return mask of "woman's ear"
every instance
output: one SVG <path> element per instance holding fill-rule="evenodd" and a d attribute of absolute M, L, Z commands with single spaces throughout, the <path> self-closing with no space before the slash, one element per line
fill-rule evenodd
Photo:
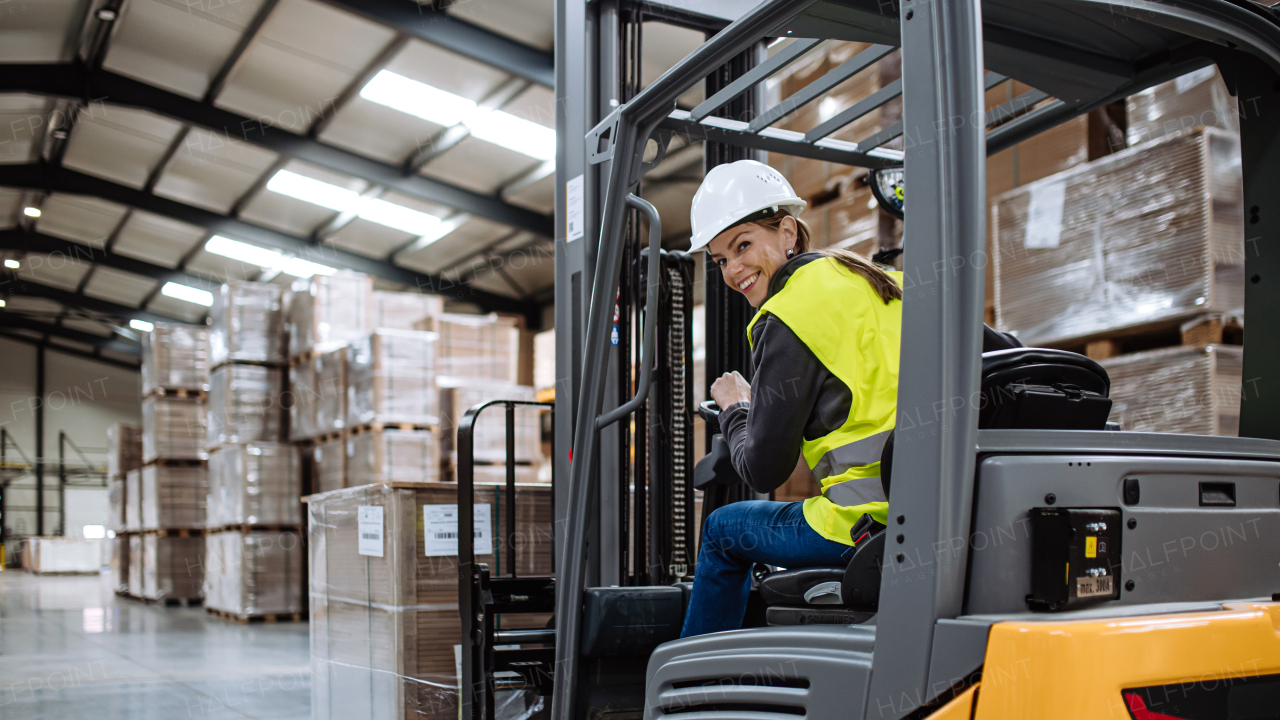
<path fill-rule="evenodd" d="M 786 215 L 782 220 L 777 230 L 781 233 L 784 251 L 791 254 L 796 248 L 798 236 L 798 227 L 795 218 L 790 215 Z"/>

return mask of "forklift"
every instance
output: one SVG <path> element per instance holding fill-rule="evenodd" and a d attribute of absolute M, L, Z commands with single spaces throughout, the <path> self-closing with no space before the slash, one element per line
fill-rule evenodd
<path fill-rule="evenodd" d="M 466 623 L 497 613 L 555 610 L 541 647 L 500 668 L 549 696 L 553 720 L 696 718 L 957 718 L 1099 718 L 1232 720 L 1280 718 L 1280 368 L 1280 213 L 1280 72 L 1280 13 L 1248 0 L 766 0 L 757 5 L 726 0 L 557 0 L 557 248 L 556 252 L 555 577 L 530 580 L 464 570 L 462 718 L 491 718 L 501 646 Z M 676 143 L 703 143 L 705 168 L 768 152 L 867 168 L 881 203 L 905 213 L 902 265 L 905 280 L 897 429 L 883 459 L 890 524 L 843 567 L 762 571 L 744 629 L 678 640 L 693 571 L 690 487 L 707 482 L 702 511 L 755 495 L 730 481 L 713 454 L 695 471 L 688 436 L 694 409 L 688 397 L 671 399 L 673 362 L 682 362 L 687 325 L 677 332 L 667 268 L 689 281 L 689 259 L 661 248 L 661 216 L 644 197 L 646 178 Z M 1243 108 L 1239 119 L 1246 226 L 1245 297 L 1250 326 L 1238 438 L 1129 432 L 1107 424 L 1110 383 L 1104 368 L 1076 353 L 1032 347 L 982 354 L 985 253 L 985 158 L 1078 116 L 1212 64 Z M 748 366 L 744 329 L 753 311 L 707 267 L 706 284 L 707 379 Z M 804 133 L 775 128 L 775 123 L 900 48 L 901 78 Z M 870 46 L 778 105 L 767 107 L 766 82 L 823 40 L 858 41 Z M 655 21 L 702 32 L 707 41 L 651 83 L 639 83 L 643 29 Z M 900 94 L 903 120 L 854 143 L 830 135 Z M 986 109 L 983 91 L 1010 78 L 1032 89 L 1002 106 Z M 652 465 L 654 434 L 684 433 L 662 458 L 670 471 Z M 691 108 L 680 100 L 700 84 L 706 97 Z M 713 408 L 707 408 L 707 448 L 714 451 Z M 791 39 L 770 55 L 766 44 Z"/>

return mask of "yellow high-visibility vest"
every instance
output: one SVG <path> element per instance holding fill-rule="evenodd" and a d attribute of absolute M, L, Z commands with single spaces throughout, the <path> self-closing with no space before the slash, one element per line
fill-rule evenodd
<path fill-rule="evenodd" d="M 886 439 L 895 425 L 902 315 L 902 301 L 884 302 L 869 282 L 830 258 L 821 258 L 798 268 L 779 292 L 765 302 L 746 329 L 750 343 L 754 324 L 770 313 L 786 324 L 829 370 L 848 387 L 852 398 L 849 416 L 841 427 L 824 436 L 803 442 L 803 456 L 824 490 L 822 495 L 804 501 L 804 517 L 813 529 L 827 539 L 852 546 L 850 532 L 853 525 L 864 513 L 883 524 L 888 524 L 888 505 L 880 481 L 880 459 Z M 888 273 L 901 286 L 901 272 Z"/>

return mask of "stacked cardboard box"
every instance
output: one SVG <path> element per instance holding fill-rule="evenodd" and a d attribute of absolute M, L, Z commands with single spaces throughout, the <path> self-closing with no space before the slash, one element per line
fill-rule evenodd
<path fill-rule="evenodd" d="M 440 473 L 440 442 L 436 432 L 428 429 L 375 429 L 358 432 L 346 439 L 346 486 L 351 487 L 378 482 L 436 482 Z"/>
<path fill-rule="evenodd" d="M 431 332 L 380 329 L 352 344 L 347 355 L 346 379 L 347 383 L 346 426 L 354 429 L 363 426 L 393 425 L 436 426 L 439 422 L 435 370 L 436 334 Z"/>
<path fill-rule="evenodd" d="M 206 446 L 210 451 L 226 443 L 253 442 L 274 442 L 280 440 L 283 415 L 280 408 L 283 391 L 284 370 L 280 367 L 272 367 L 259 365 L 225 364 L 212 371 Z"/>
<path fill-rule="evenodd" d="M 141 597 L 152 599 L 197 599 L 203 597 L 204 552 L 205 538 L 201 535 L 176 535 L 167 534 L 147 534 L 137 537 L 141 540 L 142 576 Z"/>
<path fill-rule="evenodd" d="M 285 360 L 285 342 L 282 307 L 282 288 L 276 284 L 238 281 L 222 284 L 215 296 L 215 301 L 210 309 L 210 346 L 211 366 L 216 367 L 230 362 L 247 363 L 259 363 L 279 367 Z"/>
<path fill-rule="evenodd" d="M 119 423 L 113 423 L 107 430 L 108 504 L 108 518 L 107 529 L 119 534 L 129 530 L 126 517 L 128 500 L 126 475 L 142 466 L 142 427 Z"/>
<path fill-rule="evenodd" d="M 179 323 L 156 323 L 152 331 L 144 334 L 142 344 L 142 391 L 145 396 L 161 390 L 208 391 L 209 371 L 208 329 L 204 326 Z"/>
<path fill-rule="evenodd" d="M 458 714 L 455 648 L 460 642 L 456 544 L 435 537 L 458 534 L 427 519 L 427 512 L 457 508 L 457 486 L 440 482 L 410 489 L 376 485 L 335 491 L 308 498 L 311 589 L 312 717 L 339 720 L 344 718 L 454 720 Z M 552 497 L 548 486 L 522 486 L 517 489 L 515 543 L 493 535 L 510 508 L 499 510 L 500 494 L 493 485 L 476 487 L 478 550 L 490 549 L 475 561 L 505 568 L 509 553 L 514 551 L 517 571 L 523 577 L 552 573 Z M 503 628 L 543 627 L 546 616 L 503 616 Z M 501 700 L 531 708 L 539 699 L 522 691 Z"/>
<path fill-rule="evenodd" d="M 207 527 L 214 529 L 245 525 L 266 525 L 296 527 L 301 526 L 301 480 L 297 449 L 286 443 L 228 443 L 210 454 Z"/>
<path fill-rule="evenodd" d="M 1111 378 L 1112 419 L 1127 431 L 1180 433 L 1227 436 L 1238 436 L 1242 396 L 1243 348 L 1237 346 L 1210 345 L 1175 347 L 1132 353 L 1101 361 Z"/>
<path fill-rule="evenodd" d="M 348 487 L 346 460 L 347 456 L 346 439 L 338 437 L 318 442 L 310 448 L 312 487 L 312 492 L 324 492 Z"/>
<path fill-rule="evenodd" d="M 293 284 L 288 314 L 289 355 L 293 357 L 330 350 L 362 337 L 370 331 L 372 320 L 372 280 L 368 275 L 347 271 L 340 271 L 327 276 L 319 275 L 297 281 Z"/>
<path fill-rule="evenodd" d="M 1215 66 L 1209 66 L 1150 88 L 1127 98 L 1127 141 L 1130 146 L 1201 127 L 1212 127 L 1238 134 L 1240 109 Z"/>
<path fill-rule="evenodd" d="M 1015 332 L 1025 344 L 1063 346 L 1126 329 L 1163 322 L 1171 323 L 1207 312 L 1239 313 L 1243 305 L 1244 228 L 1238 138 L 1214 129 L 1201 129 L 1142 144 L 1002 195 L 993 210 L 996 317 L 999 329 Z"/>
<path fill-rule="evenodd" d="M 151 395 L 142 400 L 143 432 L 143 460 L 148 464 L 160 459 L 187 460 L 207 460 L 206 443 L 208 430 L 206 400 L 201 396 L 189 396 Z"/>
<path fill-rule="evenodd" d="M 208 469 L 205 463 L 180 464 L 172 463 L 153 463 L 142 468 L 140 474 L 141 498 L 141 530 L 189 529 L 201 529 L 205 528 L 208 490 Z"/>
<path fill-rule="evenodd" d="M 410 292 L 395 292 L 373 291 L 372 296 L 372 329 L 389 329 L 412 330 L 429 318 L 438 318 L 443 312 L 443 300 L 442 296 Z"/>
<path fill-rule="evenodd" d="M 497 400 L 535 401 L 536 394 L 533 388 L 509 383 L 457 378 L 448 378 L 441 381 L 442 434 L 444 443 L 442 454 L 448 459 L 450 467 L 457 467 L 457 429 L 467 410 L 479 404 Z M 478 464 L 506 463 L 506 421 L 505 408 L 499 405 L 483 410 L 475 422 L 473 437 L 474 460 Z M 541 408 L 517 406 L 515 412 L 515 461 L 520 464 L 537 465 L 542 459 L 541 436 Z"/>
<path fill-rule="evenodd" d="M 435 330 L 438 334 L 436 361 L 436 370 L 439 377 L 494 380 L 512 383 L 519 383 L 520 332 L 515 319 L 494 314 L 486 315 L 471 315 L 444 313 L 431 322 L 419 322 L 418 329 Z"/>
<path fill-rule="evenodd" d="M 118 533 L 108 541 L 111 543 L 111 553 L 109 563 L 109 583 L 113 592 L 120 595 L 129 595 L 130 545 L 131 539 L 130 535 Z"/>
<path fill-rule="evenodd" d="M 205 537 L 206 547 L 204 590 L 206 607 L 241 617 L 296 615 L 302 612 L 304 563 L 301 538 L 296 529 L 283 530 L 255 530 L 211 533 Z"/>
<path fill-rule="evenodd" d="M 142 491 L 141 468 L 129 470 L 126 476 L 124 498 L 125 496 L 125 530 L 132 532 L 140 531 L 142 527 Z"/>
<path fill-rule="evenodd" d="M 32 537 L 28 539 L 27 549 L 30 558 L 24 561 L 24 566 L 33 574 L 98 574 L 102 566 L 102 539 L 72 537 Z"/>

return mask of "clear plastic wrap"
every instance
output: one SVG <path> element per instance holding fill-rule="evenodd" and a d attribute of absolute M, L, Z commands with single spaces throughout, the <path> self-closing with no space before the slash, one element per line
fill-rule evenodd
<path fill-rule="evenodd" d="M 1173 322 L 1207 312 L 1239 313 L 1243 305 L 1244 234 L 1239 146 L 1237 137 L 1211 128 L 1140 145 L 1004 194 L 992 210 L 996 316 L 999 329 L 1013 332 L 1027 345 L 1060 344 L 1155 322 Z"/>
<path fill-rule="evenodd" d="M 399 292 L 373 291 L 372 296 L 373 319 L 371 329 L 375 330 L 388 329 L 414 330 L 418 324 L 429 318 L 438 318 L 443 312 L 443 300 L 442 296 L 413 292 Z"/>
<path fill-rule="evenodd" d="M 152 331 L 143 334 L 141 360 L 142 391 L 144 395 L 160 389 L 208 390 L 210 368 L 208 346 L 208 330 L 206 326 L 180 323 L 156 323 Z"/>
<path fill-rule="evenodd" d="M 1167 82 L 1159 84 L 1128 97 L 1126 101 L 1127 119 L 1127 141 L 1130 146 L 1199 127 L 1214 127 L 1234 133 L 1239 133 L 1239 108 L 1215 66 L 1208 66 Z"/>
<path fill-rule="evenodd" d="M 214 532 L 205 536 L 206 547 L 204 585 L 205 607 L 244 617 L 304 612 L 302 575 L 303 569 L 302 539 L 296 530 L 278 531 L 237 531 Z"/>
<path fill-rule="evenodd" d="M 496 382 L 449 378 L 441 380 L 441 423 L 445 451 L 452 466 L 457 463 L 457 425 L 467 410 L 478 404 L 495 400 L 510 400 L 533 401 L 537 395 L 532 387 Z M 475 426 L 473 438 L 474 461 L 478 463 L 497 463 L 506 461 L 505 409 L 499 406 L 486 409 L 481 413 Z M 539 408 L 517 406 L 515 416 L 515 461 L 523 463 L 536 463 L 542 460 L 540 414 L 545 411 Z"/>
<path fill-rule="evenodd" d="M 142 597 L 144 592 L 144 578 L 143 537 L 138 534 L 132 534 L 127 537 L 129 544 L 129 553 L 128 594 L 135 597 Z"/>
<path fill-rule="evenodd" d="M 346 440 L 346 486 L 356 486 L 378 482 L 435 482 L 439 480 L 440 464 L 440 445 L 438 435 L 430 430 L 408 430 L 386 429 L 359 432 Z"/>
<path fill-rule="evenodd" d="M 248 442 L 274 442 L 280 440 L 282 415 L 281 406 L 283 369 L 256 365 L 222 365 L 213 371 L 210 382 L 207 445 L 210 450 L 225 443 Z"/>
<path fill-rule="evenodd" d="M 141 468 L 142 530 L 204 528 L 206 524 L 209 487 L 208 468 L 204 465 L 162 465 L 152 464 Z"/>
<path fill-rule="evenodd" d="M 276 284 L 242 281 L 233 281 L 222 285 L 214 295 L 214 302 L 210 309 L 209 343 L 212 367 L 231 361 L 242 362 L 282 363 L 285 359 L 284 346 L 285 340 L 282 307 L 282 288 Z"/>
<path fill-rule="evenodd" d="M 127 530 L 127 482 L 125 477 L 113 477 L 107 479 L 108 510 L 107 529 L 118 533 Z"/>
<path fill-rule="evenodd" d="M 433 321 L 418 323 L 417 330 L 435 330 L 438 334 L 436 368 L 438 376 L 485 379 L 514 383 L 518 382 L 520 332 L 514 319 L 494 314 L 476 315 L 444 313 Z"/>
<path fill-rule="evenodd" d="M 315 431 L 319 435 L 340 431 L 346 427 L 347 367 L 348 348 L 341 347 L 326 353 L 317 354 L 314 359 L 314 383 Z"/>
<path fill-rule="evenodd" d="M 224 445 L 210 454 L 209 473 L 208 528 L 219 528 L 232 525 L 281 525 L 296 526 L 301 524 L 301 479 L 297 448 L 283 443 L 236 443 Z"/>
<path fill-rule="evenodd" d="M 29 554 L 28 569 L 35 574 L 97 574 L 101 571 L 103 550 L 101 539 L 76 537 L 30 537 L 28 541 Z"/>
<path fill-rule="evenodd" d="M 312 717 L 321 720 L 343 720 L 356 717 L 372 720 L 456 720 L 458 715 L 455 646 L 460 643 L 457 556 L 427 556 L 423 531 L 424 505 L 457 505 L 457 487 L 447 483 L 410 489 L 374 485 L 331 492 L 308 498 L 309 526 L 312 686 Z M 518 574 L 528 576 L 552 573 L 552 500 L 550 488 L 520 486 L 516 493 L 517 538 L 513 544 Z M 357 514 L 361 506 L 381 508 L 384 532 L 379 555 L 359 554 Z M 529 691 L 515 691 L 499 698 L 511 717 L 524 717 L 543 700 Z M 494 486 L 476 486 L 476 503 L 489 505 L 491 528 L 503 520 Z M 549 615 L 504 615 L 503 629 L 544 627 Z M 491 538 L 496 553 L 477 556 L 475 561 L 506 569 L 508 547 L 502 537 Z"/>
<path fill-rule="evenodd" d="M 504 483 L 506 476 L 506 468 L 504 464 L 485 465 L 477 464 L 473 466 L 473 478 L 475 483 Z M 550 481 L 541 479 L 543 465 L 517 464 L 515 468 L 515 474 L 516 482 L 522 484 L 538 484 Z M 457 482 L 457 470 L 456 466 L 442 471 L 441 480 L 448 482 Z"/>
<path fill-rule="evenodd" d="M 315 416 L 316 393 L 315 388 L 315 368 L 313 360 L 308 359 L 289 365 L 289 391 L 282 399 L 282 404 L 289 412 L 289 440 L 307 440 L 317 435 Z"/>
<path fill-rule="evenodd" d="M 288 312 L 289 354 L 296 357 L 313 351 L 323 352 L 360 338 L 372 331 L 372 279 L 367 275 L 349 271 L 339 271 L 327 276 L 319 275 L 296 281 L 292 288 Z"/>
<path fill-rule="evenodd" d="M 128 471 L 142 466 L 142 426 L 119 423 L 113 423 L 107 429 L 107 471 L 108 477 L 114 477 L 123 478 Z"/>
<path fill-rule="evenodd" d="M 109 563 L 109 582 L 112 591 L 119 594 L 129 594 L 130 554 L 130 537 L 118 534 L 107 541 L 111 543 L 111 553 Z"/>
<path fill-rule="evenodd" d="M 347 486 L 346 477 L 346 441 L 341 438 L 335 438 L 315 445 L 310 451 L 312 455 L 312 475 L 314 492 L 324 492 L 343 488 Z"/>
<path fill-rule="evenodd" d="M 184 537 L 149 534 L 141 536 L 142 544 L 142 584 L 140 596 L 149 599 L 197 599 L 203 597 L 205 538 L 200 535 Z"/>
<path fill-rule="evenodd" d="M 352 428 L 370 424 L 396 424 L 435 425 L 439 423 L 438 400 L 434 369 L 437 334 L 430 332 L 381 329 L 375 333 L 355 342 L 348 348 L 346 377 L 347 383 L 347 426 Z"/>
<path fill-rule="evenodd" d="M 147 463 L 160 459 L 179 459 L 200 460 L 207 459 L 206 443 L 208 434 L 206 404 L 203 398 L 184 398 L 168 396 L 148 396 L 142 402 L 143 430 L 143 460 Z"/>
<path fill-rule="evenodd" d="M 129 531 L 136 531 L 141 530 L 143 521 L 142 508 L 142 491 L 141 468 L 127 472 L 124 497 L 125 507 L 125 529 Z"/>
<path fill-rule="evenodd" d="M 1111 377 L 1113 406 L 1110 420 L 1118 422 L 1125 431 L 1237 436 L 1239 432 L 1240 406 L 1242 399 L 1243 348 L 1238 346 L 1210 345 L 1176 347 L 1133 353 L 1099 361 Z"/>

